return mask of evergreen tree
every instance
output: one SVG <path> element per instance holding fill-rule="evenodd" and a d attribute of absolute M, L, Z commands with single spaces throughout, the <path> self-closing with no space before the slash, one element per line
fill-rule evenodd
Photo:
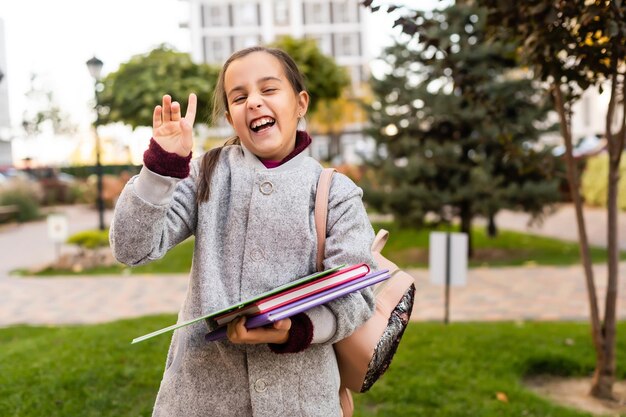
<path fill-rule="evenodd" d="M 460 218 L 462 231 L 470 236 L 470 257 L 472 219 L 477 215 L 492 217 L 502 208 L 520 209 L 538 216 L 545 206 L 558 199 L 557 180 L 550 177 L 554 162 L 549 149 L 537 146 L 538 136 L 546 130 L 545 119 L 548 109 L 545 92 L 532 82 L 516 65 L 516 44 L 484 41 L 484 12 L 468 5 L 459 5 L 430 13 L 415 11 L 413 20 L 420 29 L 408 42 L 398 43 L 386 50 L 383 58 L 389 66 L 384 78 L 372 80 L 372 89 L 376 98 L 370 110 L 371 134 L 378 144 L 381 155 L 371 162 L 378 170 L 380 186 L 368 191 L 370 204 L 393 213 L 400 222 L 409 225 L 422 225 L 427 213 L 434 213 L 440 221 L 450 222 L 455 217 Z"/>

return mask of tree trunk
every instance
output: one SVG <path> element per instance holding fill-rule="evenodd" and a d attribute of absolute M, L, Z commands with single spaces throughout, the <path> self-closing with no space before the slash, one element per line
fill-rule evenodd
<path fill-rule="evenodd" d="M 337 156 L 341 155 L 341 134 L 331 131 L 328 133 L 329 141 L 329 151 L 328 158 L 331 163 Z"/>
<path fill-rule="evenodd" d="M 498 232 L 497 226 L 495 220 L 495 214 L 493 213 L 489 213 L 488 219 L 487 232 L 487 236 L 490 238 L 494 238 L 497 236 Z"/>
<path fill-rule="evenodd" d="M 610 152 L 607 205 L 608 229 L 608 277 L 604 319 L 601 332 L 603 336 L 602 354 L 597 362 L 592 381 L 591 395 L 598 398 L 613 399 L 613 386 L 615 381 L 616 365 L 615 354 L 616 332 L 616 312 L 617 286 L 619 262 L 617 219 L 618 204 L 617 206 L 619 172 L 614 165 L 612 152 Z"/>
<path fill-rule="evenodd" d="M 468 237 L 468 258 L 471 259 L 474 253 L 473 248 L 472 236 L 471 231 L 472 215 L 470 207 L 470 203 L 466 202 L 462 202 L 460 206 L 461 210 L 460 213 L 460 217 L 461 223 L 460 228 L 461 232 L 466 233 Z"/>
<path fill-rule="evenodd" d="M 560 122 L 560 128 L 565 145 L 566 151 L 567 176 L 572 200 L 574 204 L 576 216 L 579 240 L 580 253 L 586 280 L 590 311 L 590 315 L 592 339 L 596 354 L 596 372 L 604 368 L 605 360 L 604 337 L 601 328 L 595 283 L 594 279 L 587 234 L 583 214 L 582 200 L 579 189 L 579 176 L 577 167 L 573 157 L 573 148 L 569 120 L 566 114 L 565 106 L 559 82 L 556 82 L 552 87 L 552 93 L 554 97 L 556 109 L 558 113 Z M 598 373 L 597 381 L 605 381 L 600 377 L 601 373 Z M 592 387 L 592 395 L 596 395 Z M 556 81 L 560 78 L 555 77 Z"/>
<path fill-rule="evenodd" d="M 605 135 L 608 143 L 609 163 L 607 198 L 607 237 L 608 263 L 607 290 L 605 302 L 605 312 L 602 333 L 604 337 L 603 353 L 604 361 L 597 364 L 592 383 L 591 394 L 596 397 L 610 399 L 614 398 L 613 393 L 613 385 L 615 380 L 616 364 L 615 358 L 616 328 L 616 308 L 619 267 L 618 214 L 618 201 L 619 167 L 623 149 L 624 121 L 622 119 L 622 129 L 614 136 L 612 132 L 613 117 L 616 105 L 617 85 L 616 59 L 612 58 L 613 76 L 611 82 L 611 94 L 606 117 L 606 128 Z"/>

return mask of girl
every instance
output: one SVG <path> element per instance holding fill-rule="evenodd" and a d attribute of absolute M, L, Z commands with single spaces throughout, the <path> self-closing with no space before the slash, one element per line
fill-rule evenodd
<path fill-rule="evenodd" d="M 192 133 L 197 101 L 192 93 L 185 117 L 181 116 L 181 106 L 166 95 L 154 111 L 152 138 L 141 173 L 128 182 L 117 204 L 111 228 L 111 244 L 117 259 L 131 266 L 161 258 L 172 247 L 194 234 L 195 247 L 188 291 L 179 315 L 180 322 L 214 311 L 316 271 L 316 237 L 314 221 L 314 200 L 321 164 L 302 153 L 312 140 L 306 132 L 296 130 L 299 121 L 307 111 L 309 97 L 297 66 L 285 52 L 257 46 L 236 53 L 225 62 L 215 92 L 216 112 L 223 111 L 237 137 L 197 160 L 191 161 Z M 200 322 L 174 331 L 164 373 L 154 409 L 153 416 L 340 416 L 338 369 L 332 344 L 350 334 L 372 314 L 374 306 L 371 290 L 363 290 L 277 323 L 271 328 L 245 329 L 245 318 L 229 324 L 227 341 L 206 343 L 207 324 Z M 370 250 L 374 234 L 361 201 L 362 191 L 344 175 L 335 175 L 331 186 L 324 268 L 364 262 L 374 265 Z"/>

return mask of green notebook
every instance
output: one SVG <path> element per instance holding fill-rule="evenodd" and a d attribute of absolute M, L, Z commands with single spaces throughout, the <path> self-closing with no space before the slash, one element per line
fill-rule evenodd
<path fill-rule="evenodd" d="M 280 292 L 297 286 L 330 274 L 346 266 L 345 264 L 320 272 L 317 272 L 284 284 L 269 291 L 255 296 L 249 299 L 232 305 L 220 310 L 183 322 L 175 324 L 136 338 L 132 340 L 131 344 L 137 343 L 167 332 L 195 323 L 202 320 L 210 319 L 228 312 L 248 306 L 248 305 L 266 297 L 271 296 Z"/>

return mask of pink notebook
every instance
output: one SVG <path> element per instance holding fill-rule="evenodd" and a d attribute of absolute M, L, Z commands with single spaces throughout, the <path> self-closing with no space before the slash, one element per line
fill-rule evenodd
<path fill-rule="evenodd" d="M 267 325 L 279 320 L 290 317 L 348 294 L 378 283 L 390 278 L 389 270 L 380 270 L 326 290 L 295 301 L 291 303 L 277 308 L 271 311 L 251 316 L 246 319 L 246 328 L 251 329 Z M 226 326 L 221 326 L 205 335 L 206 341 L 214 341 L 221 340 L 226 338 Z"/>

